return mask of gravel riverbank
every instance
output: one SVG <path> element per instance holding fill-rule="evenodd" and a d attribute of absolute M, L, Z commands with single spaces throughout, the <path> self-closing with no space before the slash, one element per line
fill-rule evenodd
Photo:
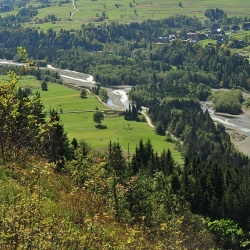
<path fill-rule="evenodd" d="M 203 109 L 208 109 L 210 113 L 210 115 L 216 124 L 217 123 L 222 123 L 225 127 L 227 132 L 230 136 L 231 141 L 235 145 L 238 150 L 249 156 L 250 156 L 250 109 L 242 108 L 242 113 L 238 115 L 231 115 L 224 113 L 218 113 L 214 112 L 213 107 L 213 105 L 211 101 L 206 101 L 208 102 L 201 102 Z M 250 98 L 250 94 L 248 93 L 244 93 L 243 95 L 245 99 Z"/>

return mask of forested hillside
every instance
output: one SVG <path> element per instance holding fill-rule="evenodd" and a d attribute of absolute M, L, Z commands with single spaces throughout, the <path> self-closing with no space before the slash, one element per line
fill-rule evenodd
<path fill-rule="evenodd" d="M 239 249 L 248 245 L 249 191 L 249 163 L 247 158 L 234 151 L 228 151 L 228 147 L 233 148 L 222 126 L 215 127 L 206 112 L 203 117 L 201 111 L 199 123 L 204 120 L 210 135 L 214 134 L 220 141 L 218 144 L 225 156 L 214 160 L 199 156 L 193 157 L 187 152 L 184 167 L 174 162 L 169 150 L 158 153 L 154 151 L 150 141 L 144 142 L 140 141 L 130 162 L 123 157 L 120 145 L 112 142 L 107 147 L 107 153 L 101 153 L 82 141 L 69 141 L 57 114 L 54 110 L 46 120 L 42 112 L 42 105 L 38 93 L 30 98 L 24 91 L 17 87 L 17 78 L 14 73 L 10 73 L 11 80 L 9 84 L 1 82 L 1 176 L 1 210 L 5 212 L 0 216 L 1 230 L 0 242 L 3 247 L 52 249 L 56 248 L 67 249 L 106 249 L 110 247 L 141 249 L 154 249 L 163 247 L 188 249 L 192 248 L 211 249 L 215 247 Z M 197 102 L 186 101 L 186 106 L 198 109 Z M 181 103 L 176 100 L 176 105 L 181 107 Z M 229 152 L 236 157 L 229 156 Z"/>
<path fill-rule="evenodd" d="M 177 173 L 180 169 L 173 160 L 170 151 L 164 152 L 160 155 L 154 152 L 150 141 L 145 143 L 141 141 L 131 162 L 127 162 L 123 156 L 119 144 L 110 143 L 107 154 L 101 154 L 82 141 L 73 140 L 70 144 L 57 113 L 52 110 L 47 120 L 42 112 L 42 104 L 38 93 L 32 97 L 28 96 L 24 90 L 18 88 L 18 76 L 13 72 L 9 72 L 10 83 L 1 82 L 0 88 L 1 120 L 1 149 L 0 154 L 1 160 L 0 183 L 1 211 L 0 220 L 1 226 L 0 243 L 2 248 L 56 249 L 106 249 L 112 247 L 142 249 L 154 249 L 161 246 L 194 247 L 201 244 L 207 247 L 215 244 L 205 222 L 203 224 L 200 217 L 192 215 L 184 201 L 176 195 L 180 191 L 179 178 Z M 27 73 L 32 64 L 27 67 L 22 68 L 22 72 Z M 201 234 L 202 240 L 195 240 L 195 234 Z M 202 235 L 198 228 L 202 228 L 206 231 Z M 175 230 L 168 231 L 174 224 Z M 194 230 L 194 235 L 190 235 L 190 230 Z"/>
<path fill-rule="evenodd" d="M 198 31 L 208 27 L 197 18 L 178 15 L 159 20 L 148 20 L 141 23 L 120 24 L 113 22 L 97 25 L 91 23 L 82 25 L 81 29 L 68 31 L 49 29 L 45 32 L 34 28 L 24 28 L 23 23 L 37 14 L 37 9 L 29 7 L 20 10 L 17 15 L 0 17 L 0 58 L 12 59 L 25 62 L 26 66 L 9 72 L 10 81 L 0 83 L 0 175 L 1 189 L 0 240 L 1 248 L 20 249 L 189 249 L 245 249 L 249 248 L 250 214 L 249 158 L 238 151 L 232 143 L 223 125 L 215 125 L 208 112 L 202 110 L 199 102 L 211 97 L 211 88 L 236 88 L 244 90 L 250 90 L 250 67 L 248 58 L 233 52 L 227 42 L 204 45 L 186 39 L 188 30 Z M 159 152 L 154 151 L 151 141 L 140 141 L 130 160 L 124 157 L 119 143 L 110 142 L 105 152 L 93 148 L 85 142 L 75 138 L 70 142 L 58 113 L 52 109 L 46 118 L 39 92 L 33 95 L 18 87 L 18 79 L 23 75 L 32 74 L 39 80 L 63 84 L 58 74 L 38 69 L 46 63 L 50 63 L 59 68 L 89 73 L 103 86 L 116 85 L 131 85 L 130 99 L 133 111 L 138 112 L 145 106 L 158 134 L 171 141 L 171 136 L 164 137 L 166 133 L 177 138 L 176 146 L 181 152 L 185 161 L 183 165 L 175 162 L 169 149 Z M 228 18 L 223 12 L 210 10 L 206 12 L 208 18 L 230 24 L 249 22 L 248 18 Z M 175 34 L 175 39 L 160 44 L 157 39 Z M 136 113 L 129 117 L 131 110 L 124 113 L 126 119 L 137 119 Z M 1 66 L 1 72 L 6 74 L 7 68 Z"/>

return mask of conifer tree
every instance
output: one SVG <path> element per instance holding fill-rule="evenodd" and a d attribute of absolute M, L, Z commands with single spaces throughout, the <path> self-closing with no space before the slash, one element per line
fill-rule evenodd
<path fill-rule="evenodd" d="M 111 169 L 115 171 L 116 176 L 125 178 L 127 174 L 127 171 L 125 159 L 123 156 L 122 151 L 120 144 L 115 142 L 112 144 L 110 140 L 109 147 L 109 164 L 111 168 Z"/>
<path fill-rule="evenodd" d="M 57 170 L 61 170 L 63 166 L 64 162 L 64 156 L 66 159 L 69 157 L 70 153 L 69 147 L 69 143 L 67 135 L 64 131 L 64 128 L 59 116 L 57 112 L 53 109 L 50 112 L 50 119 L 48 123 L 48 126 L 47 131 L 48 129 L 47 136 L 45 146 L 46 154 L 49 160 L 57 164 Z"/>

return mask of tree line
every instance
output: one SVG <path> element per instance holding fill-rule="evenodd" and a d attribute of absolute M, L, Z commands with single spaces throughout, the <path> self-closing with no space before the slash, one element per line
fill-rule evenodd
<path fill-rule="evenodd" d="M 34 59 L 40 60 L 45 58 L 56 66 L 92 73 L 97 81 L 105 85 L 114 84 L 127 84 L 134 85 L 130 94 L 133 105 L 126 113 L 127 119 L 134 119 L 141 106 L 148 106 L 151 119 L 158 127 L 157 131 L 162 134 L 167 130 L 179 138 L 176 146 L 180 149 L 186 162 L 183 167 L 174 162 L 169 149 L 159 153 L 154 151 L 150 141 L 139 142 L 131 161 L 126 161 L 119 144 L 109 144 L 106 155 L 93 151 L 89 145 L 76 139 L 69 143 L 58 114 L 52 109 L 47 121 L 42 112 L 43 107 L 38 93 L 29 97 L 26 92 L 16 87 L 17 78 L 14 73 L 9 73 L 12 78 L 10 84 L 0 84 L 0 116 L 0 157 L 3 162 L 17 161 L 21 162 L 29 156 L 38 155 L 55 164 L 56 173 L 66 174 L 81 191 L 87 189 L 89 193 L 94 193 L 98 204 L 103 208 L 108 203 L 118 222 L 124 225 L 142 225 L 147 237 L 157 244 L 158 239 L 167 244 L 164 239 L 169 230 L 166 223 L 170 220 L 178 224 L 173 218 L 181 218 L 180 227 L 189 232 L 199 233 L 198 228 L 208 232 L 205 239 L 211 239 L 211 232 L 218 236 L 215 243 L 219 247 L 240 249 L 240 245 L 247 237 L 249 230 L 249 200 L 248 196 L 249 158 L 238 152 L 232 144 L 223 126 L 214 124 L 208 112 L 201 109 L 199 101 L 204 100 L 211 94 L 211 87 L 241 87 L 249 89 L 249 76 L 250 70 L 248 61 L 242 57 L 234 54 L 224 47 L 208 46 L 204 48 L 197 44 L 183 43 L 180 39 L 168 44 L 159 46 L 144 38 L 144 28 L 156 25 L 157 21 L 148 21 L 141 24 L 131 24 L 131 32 L 137 30 L 138 34 L 129 41 L 129 25 L 120 26 L 128 38 L 120 37 L 118 24 L 105 25 L 101 27 L 85 26 L 78 32 L 48 30 L 47 33 L 25 28 L 18 38 L 18 32 L 5 29 L 0 29 L 0 39 L 5 49 L 0 51 L 1 56 L 8 58 L 15 55 L 14 46 L 22 44 L 27 45 L 27 49 Z M 73 215 L 74 226 L 80 229 L 84 222 L 80 216 Z M 206 226 L 201 225 L 201 217 L 197 218 L 193 213 L 212 219 L 216 226 L 206 219 Z M 42 72 L 32 69 L 37 78 L 42 78 Z M 200 235 L 199 242 L 192 240 L 197 244 L 206 240 Z M 180 248 L 186 246 L 187 239 L 180 243 Z M 85 51 L 103 49 L 103 53 Z M 220 230 L 226 229 L 231 234 L 222 234 Z M 102 39 L 107 39 L 110 43 L 104 46 Z M 169 24 L 174 26 L 178 23 L 171 23 L 168 19 Z M 236 232 L 230 229 L 243 229 Z M 38 41 L 39 48 L 33 44 Z M 111 35 L 105 38 L 101 34 Z M 53 77 L 58 80 L 56 73 Z M 213 230 L 207 231 L 210 226 Z M 15 138 L 20 138 L 17 143 Z"/>
<path fill-rule="evenodd" d="M 180 34 L 187 32 L 190 29 L 198 30 L 202 28 L 198 19 L 179 15 L 156 21 L 148 20 L 142 23 L 120 24 L 113 22 L 96 26 L 92 24 L 82 25 L 81 30 L 68 31 L 64 30 L 56 31 L 49 29 L 46 32 L 31 28 L 19 28 L 15 30 L 4 27 L 0 28 L 0 57 L 8 59 L 12 59 L 16 54 L 16 47 L 20 45 L 27 48 L 30 56 L 35 60 L 41 60 L 46 59 L 46 61 L 64 69 L 73 69 L 82 72 L 91 73 L 97 82 L 107 85 L 129 84 L 130 85 L 159 82 L 165 81 L 164 76 L 173 66 L 186 71 L 196 72 L 203 76 L 207 80 L 198 78 L 188 79 L 188 77 L 182 79 L 197 83 L 205 83 L 213 87 L 218 86 L 229 88 L 240 86 L 249 90 L 249 63 L 247 59 L 232 52 L 225 45 L 219 46 L 215 45 L 211 45 L 204 48 L 197 44 L 185 43 L 181 40 L 176 40 L 169 44 L 159 45 L 154 44 L 154 39 L 160 36 L 167 36 L 174 33 L 180 28 Z M 200 24 L 195 28 L 195 23 Z"/>

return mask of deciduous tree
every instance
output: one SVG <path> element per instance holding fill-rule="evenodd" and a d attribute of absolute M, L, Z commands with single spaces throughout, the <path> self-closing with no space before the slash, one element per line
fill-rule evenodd
<path fill-rule="evenodd" d="M 101 125 L 101 124 L 104 119 L 104 115 L 102 111 L 97 110 L 97 112 L 96 110 L 93 116 L 93 121 L 99 125 Z"/>

